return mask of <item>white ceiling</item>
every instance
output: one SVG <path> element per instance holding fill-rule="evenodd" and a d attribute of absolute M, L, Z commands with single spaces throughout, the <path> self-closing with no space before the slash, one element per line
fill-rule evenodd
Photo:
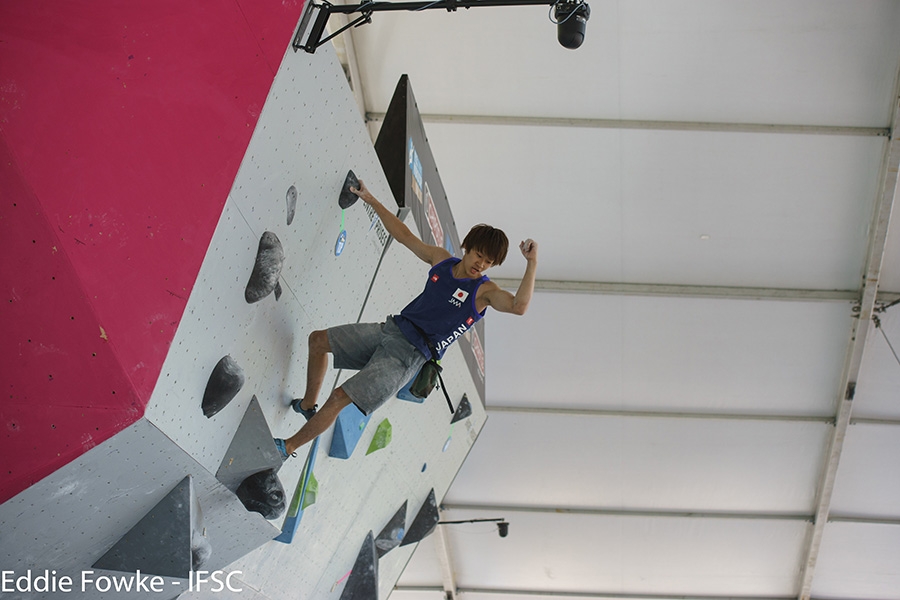
<path fill-rule="evenodd" d="M 380 14 L 348 36 L 354 84 L 375 131 L 401 74 L 408 73 L 459 229 L 485 221 L 505 229 L 514 242 L 529 236 L 540 242 L 539 290 L 525 318 L 492 313 L 486 321 L 488 423 L 444 502 L 444 519 L 508 518 L 509 537 L 500 539 L 493 524 L 448 525 L 418 549 L 391 598 L 422 600 L 456 597 L 468 600 L 582 598 L 802 598 L 870 600 L 900 599 L 900 367 L 883 334 L 900 350 L 900 305 L 879 314 L 881 331 L 868 316 L 900 293 L 900 228 L 896 218 L 884 242 L 894 191 L 900 152 L 890 138 L 900 63 L 900 1 L 592 0 L 585 44 L 575 52 L 558 46 L 546 6 Z M 490 275 L 502 280 L 520 278 L 525 261 L 515 253 Z M 854 401 L 842 401 L 848 382 L 857 382 Z"/>

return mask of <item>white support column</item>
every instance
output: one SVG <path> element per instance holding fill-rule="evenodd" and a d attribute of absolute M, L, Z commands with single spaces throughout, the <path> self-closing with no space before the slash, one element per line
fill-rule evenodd
<path fill-rule="evenodd" d="M 827 524 L 837 472 L 840 462 L 844 441 L 851 417 L 852 403 L 868 336 L 873 328 L 871 320 L 875 306 L 889 224 L 897 193 L 898 171 L 900 164 L 900 141 L 897 130 L 900 113 L 900 100 L 897 92 L 899 88 L 895 88 L 892 122 L 892 134 L 886 148 L 882 167 L 880 184 L 870 234 L 865 270 L 857 319 L 852 329 L 839 390 L 841 397 L 835 421 L 836 423 L 827 456 L 827 461 L 819 486 L 814 526 L 810 534 L 801 573 L 798 598 L 802 600 L 809 600 L 824 531 Z"/>
<path fill-rule="evenodd" d="M 442 576 L 442 582 L 445 595 L 445 600 L 457 600 L 457 586 L 453 566 L 452 554 L 444 525 L 437 525 L 434 535 L 435 550 L 440 563 Z"/>

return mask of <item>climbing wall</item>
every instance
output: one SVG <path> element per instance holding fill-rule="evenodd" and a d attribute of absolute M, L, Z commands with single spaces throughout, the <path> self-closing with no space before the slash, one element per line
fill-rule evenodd
<path fill-rule="evenodd" d="M 312 471 L 316 485 L 313 504 L 305 506 L 288 540 L 274 541 L 287 528 L 284 513 L 269 519 L 245 509 L 233 492 L 247 464 L 272 464 L 272 436 L 287 437 L 305 422 L 288 404 L 305 389 L 306 337 L 315 329 L 359 320 L 380 322 L 420 292 L 428 267 L 399 244 L 388 244 L 382 227 L 361 202 L 342 210 L 337 198 L 351 168 L 388 207 L 394 202 L 340 67 L 329 46 L 313 54 L 287 52 L 270 91 L 204 257 L 142 419 L 0 506 L 2 569 L 17 572 L 48 569 L 77 578 L 88 569 L 107 577 L 158 564 L 185 551 L 185 541 L 135 556 L 134 543 L 151 521 L 174 522 L 191 547 L 204 542 L 210 554 L 201 564 L 203 570 L 221 570 L 238 591 L 215 590 L 211 584 L 185 591 L 192 581 L 179 566 L 166 576 L 164 593 L 105 592 L 103 597 L 206 598 L 338 598 L 388 596 L 421 537 L 433 528 L 439 504 L 485 422 L 485 411 L 458 348 L 452 348 L 444 357 L 445 381 L 455 407 L 468 398 L 473 414 L 451 424 L 452 414 L 439 390 L 422 403 L 393 398 L 358 429 L 345 459 L 329 455 L 333 431 L 320 437 Z M 210 412 L 201 407 L 212 373 L 225 356 L 240 374 L 238 385 Z M 309 457 L 310 444 L 278 469 L 277 478 L 289 501 Z M 86 592 L 38 593 L 29 597 L 92 598 L 98 594 L 90 588 Z M 348 374 L 329 369 L 320 401 Z M 272 285 L 248 286 L 262 266 Z"/>
<path fill-rule="evenodd" d="M 442 499 L 485 422 L 485 413 L 459 347 L 451 347 L 443 359 L 444 379 L 454 406 L 458 406 L 464 395 L 472 399 L 473 415 L 451 425 L 452 415 L 441 392 L 436 390 L 422 404 L 394 398 L 373 414 L 348 460 L 327 457 L 333 431 L 322 436 L 314 473 L 319 485 L 317 503 L 305 510 L 293 543 L 289 547 L 269 543 L 232 566 L 246 571 L 253 569 L 256 576 L 250 583 L 255 586 L 268 584 L 267 593 L 288 595 L 299 589 L 307 591 L 309 598 L 338 598 L 349 580 L 354 561 L 369 531 L 377 536 L 406 502 L 406 529 L 410 527 L 432 490 L 438 500 Z M 428 267 L 399 244 L 391 244 L 376 277 L 362 320 L 376 323 L 420 292 Z M 416 547 L 415 543 L 393 549 L 378 560 L 380 597 L 386 599 Z M 391 442 L 382 449 L 367 453 L 377 435 L 377 427 L 386 420 L 391 424 Z M 298 477 L 282 475 L 286 489 L 292 486 Z M 299 417 L 287 420 L 297 424 Z M 339 380 L 350 375 L 342 372 Z"/>
<path fill-rule="evenodd" d="M 0 261 L 2 292 L 0 376 L 5 391 L 0 408 L 0 503 L 6 500 L 141 418 L 153 391 L 218 220 L 302 7 L 302 0 L 239 0 L 226 4 L 213 0 L 137 0 L 125 3 L 114 0 L 49 0 L 38 3 L 0 2 Z"/>

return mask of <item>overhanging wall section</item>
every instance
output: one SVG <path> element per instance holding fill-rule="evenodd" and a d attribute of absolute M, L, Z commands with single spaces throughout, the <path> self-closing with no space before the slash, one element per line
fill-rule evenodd
<path fill-rule="evenodd" d="M 237 169 L 302 6 L 302 2 L 233 2 L 160 0 L 69 2 L 51 1 L 40 3 L 3 3 L 0 8 L 2 92 L 0 96 L 0 208 L 4 311 L 0 316 L 5 343 L 0 351 L 5 396 L 0 411 L 5 433 L 0 438 L 0 456 L 11 458 L 0 472 L 0 501 L 6 500 L 140 418 L 151 395 Z"/>

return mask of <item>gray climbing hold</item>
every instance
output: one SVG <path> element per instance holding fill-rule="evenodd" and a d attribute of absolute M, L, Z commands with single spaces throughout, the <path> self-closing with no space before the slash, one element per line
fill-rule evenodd
<path fill-rule="evenodd" d="M 247 510 L 259 513 L 268 520 L 278 519 L 285 511 L 285 494 L 281 483 L 274 469 L 268 469 L 249 476 L 241 483 L 235 493 Z"/>
<path fill-rule="evenodd" d="M 192 541 L 194 497 L 192 478 L 187 475 L 109 550 L 93 564 L 93 568 L 127 572 L 140 572 L 167 577 L 187 578 L 192 567 Z"/>
<path fill-rule="evenodd" d="M 287 225 L 291 225 L 295 215 L 298 193 L 295 186 L 291 185 L 288 189 L 286 194 L 287 216 Z"/>
<path fill-rule="evenodd" d="M 249 404 L 216 473 L 216 478 L 226 487 L 234 493 L 247 476 L 269 469 L 278 470 L 284 462 L 274 443 L 272 434 L 255 394 Z"/>
<path fill-rule="evenodd" d="M 267 231 L 262 235 L 259 243 L 256 261 L 245 291 L 245 300 L 249 303 L 254 303 L 266 297 L 274 291 L 279 279 L 284 260 L 284 252 L 280 241 L 274 233 Z"/>
<path fill-rule="evenodd" d="M 414 519 L 403 539 L 400 545 L 405 546 L 420 541 L 432 533 L 436 527 L 440 519 L 434 489 L 432 488 L 425 502 Z"/>
<path fill-rule="evenodd" d="M 351 187 L 358 189 L 359 187 L 359 181 L 351 169 L 346 177 L 339 196 L 339 205 L 341 209 L 346 209 L 352 206 L 360 198 L 350 190 Z"/>
<path fill-rule="evenodd" d="M 207 418 L 211 418 L 225 407 L 238 393 L 244 385 L 245 377 L 242 369 L 229 354 L 220 359 L 214 368 L 207 383 L 202 402 L 202 411 Z"/>
<path fill-rule="evenodd" d="M 375 541 L 376 550 L 379 558 L 400 544 L 404 536 L 407 508 L 407 500 L 404 503 L 378 535 Z"/>
<path fill-rule="evenodd" d="M 472 408 L 470 402 L 465 394 L 464 395 L 454 414 L 452 418 L 451 423 L 452 424 L 471 416 L 472 412 Z"/>
<path fill-rule="evenodd" d="M 378 566 L 373 533 L 370 531 L 365 539 L 359 552 L 350 575 L 339 600 L 378 600 Z"/>

